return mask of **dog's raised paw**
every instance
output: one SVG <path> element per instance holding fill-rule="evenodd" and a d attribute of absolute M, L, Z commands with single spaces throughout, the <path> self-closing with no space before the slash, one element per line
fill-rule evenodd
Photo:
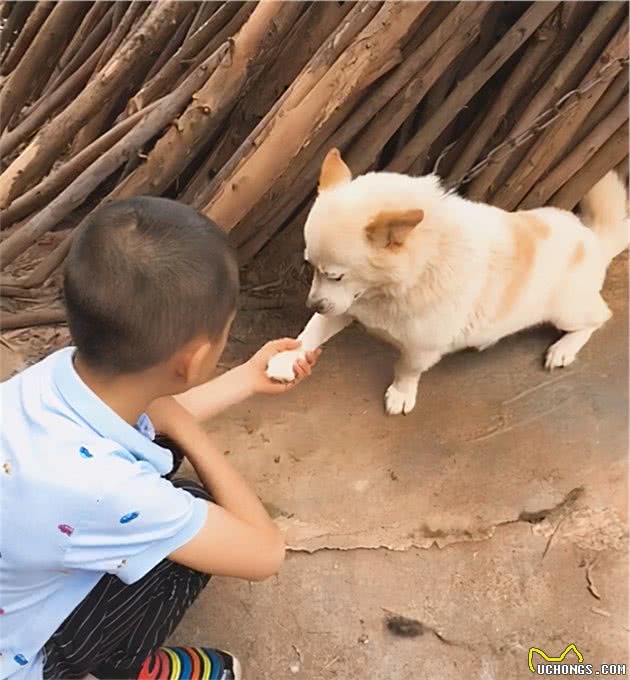
<path fill-rule="evenodd" d="M 546 354 L 545 363 L 545 367 L 549 370 L 568 366 L 573 363 L 577 355 L 577 351 L 570 335 L 566 335 L 554 344 L 550 346 Z"/>
<path fill-rule="evenodd" d="M 416 400 L 416 387 L 412 391 L 401 391 L 393 384 L 388 387 L 385 396 L 385 406 L 386 412 L 390 415 L 397 415 L 401 414 L 406 415 L 412 411 L 415 406 Z"/>
<path fill-rule="evenodd" d="M 280 382 L 292 382 L 296 378 L 293 367 L 298 359 L 304 358 L 304 352 L 300 350 L 288 350 L 290 351 L 281 352 L 273 356 L 268 363 L 266 371 L 267 376 L 271 379 Z"/>

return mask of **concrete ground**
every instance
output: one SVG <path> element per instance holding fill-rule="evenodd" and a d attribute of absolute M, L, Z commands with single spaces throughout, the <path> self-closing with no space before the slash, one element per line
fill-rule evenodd
<path fill-rule="evenodd" d="M 393 352 L 358 329 L 350 329 L 329 344 L 312 379 L 285 396 L 253 400 L 208 425 L 228 456 L 247 475 L 287 533 L 290 550 L 282 573 L 263 584 L 215 578 L 176 631 L 174 642 L 223 646 L 242 658 L 246 680 L 324 680 L 328 678 L 395 680 L 509 680 L 529 677 L 528 648 L 536 647 L 555 657 L 573 642 L 589 664 L 628 663 L 628 367 L 627 260 L 621 257 L 610 270 L 605 295 L 616 315 L 586 346 L 573 366 L 550 374 L 542 370 L 543 351 L 558 335 L 553 329 L 537 329 L 506 340 L 484 353 L 464 352 L 448 357 L 423 377 L 417 409 L 408 417 L 386 417 L 381 396 L 391 376 Z M 305 317 L 301 311 L 288 322 L 286 313 L 245 313 L 234 331 L 230 360 L 246 357 L 264 338 L 296 333 Z M 386 626 L 394 614 L 418 621 L 405 629 L 416 636 L 400 637 Z"/>
<path fill-rule="evenodd" d="M 621 257 L 611 268 L 604 294 L 616 315 L 590 340 L 573 366 L 550 374 L 541 369 L 544 350 L 558 335 L 553 329 L 537 329 L 506 340 L 484 353 L 464 352 L 446 358 L 423 377 L 417 409 L 410 416 L 391 418 L 383 414 L 382 394 L 391 377 L 393 352 L 358 329 L 350 329 L 329 344 L 312 378 L 285 396 L 252 400 L 208 425 L 228 456 L 250 478 L 286 533 L 290 551 L 280 575 L 260 585 L 215 578 L 185 618 L 171 641 L 186 644 L 211 644 L 230 649 L 243 660 L 246 680 L 517 680 L 533 677 L 527 666 L 530 646 L 556 657 L 573 642 L 587 663 L 628 663 L 628 372 L 627 257 Z M 248 357 L 265 339 L 297 333 L 307 317 L 300 300 L 292 310 L 241 312 L 225 359 L 228 365 Z M 57 327 L 5 333 L 0 340 L 2 377 L 68 342 L 67 330 Z M 415 635 L 401 638 L 386 626 L 396 614 L 414 620 L 401 630 Z"/>

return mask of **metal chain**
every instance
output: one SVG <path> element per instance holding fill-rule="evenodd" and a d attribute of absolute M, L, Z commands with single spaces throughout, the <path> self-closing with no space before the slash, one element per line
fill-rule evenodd
<path fill-rule="evenodd" d="M 506 158 L 511 154 L 513 150 L 523 145 L 535 137 L 546 128 L 575 108 L 582 97 L 598 84 L 610 80 L 617 75 L 617 69 L 608 74 L 612 67 L 618 65 L 622 68 L 628 65 L 630 61 L 629 57 L 621 57 L 610 61 L 599 70 L 598 75 L 582 86 L 568 92 L 561 97 L 549 108 L 538 115 L 529 128 L 517 135 L 510 137 L 491 150 L 485 157 L 471 168 L 458 180 L 449 186 L 449 192 L 453 192 L 476 177 L 485 168 Z"/>

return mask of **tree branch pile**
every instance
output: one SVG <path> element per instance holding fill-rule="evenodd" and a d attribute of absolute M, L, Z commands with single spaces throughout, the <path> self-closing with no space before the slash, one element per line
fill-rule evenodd
<path fill-rule="evenodd" d="M 434 171 L 471 198 L 512 209 L 551 204 L 573 209 L 584 192 L 609 170 L 628 158 L 628 10 L 624 2 L 591 2 L 225 2 L 215 1 L 45 2 L 0 3 L 0 251 L 2 296 L 29 299 L 52 277 L 65 258 L 74 229 L 86 213 L 104 201 L 140 194 L 163 195 L 193 204 L 229 232 L 244 264 L 258 261 L 277 271 L 301 259 L 301 229 L 314 193 L 320 163 L 330 146 L 339 146 L 355 174 L 374 169 L 418 173 Z M 40 240 L 61 227 L 65 237 L 41 257 Z M 26 308 L 19 319 L 31 319 Z"/>

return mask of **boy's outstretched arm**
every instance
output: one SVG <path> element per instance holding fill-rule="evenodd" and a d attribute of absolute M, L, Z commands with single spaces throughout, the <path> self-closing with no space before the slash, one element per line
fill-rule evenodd
<path fill-rule="evenodd" d="M 245 363 L 202 385 L 193 388 L 174 398 L 200 422 L 207 420 L 231 406 L 241 402 L 257 393 L 273 394 L 287 391 L 309 375 L 320 353 L 319 351 L 307 352 L 294 363 L 295 380 L 289 383 L 279 383 L 269 378 L 266 374 L 267 362 L 278 353 L 299 348 L 300 342 L 293 339 L 282 339 L 269 342 Z"/>
<path fill-rule="evenodd" d="M 154 401 L 147 413 L 157 427 L 180 445 L 206 489 L 213 495 L 217 504 L 209 502 L 205 524 L 193 539 L 170 554 L 169 559 L 204 573 L 237 577 L 249 580 L 262 580 L 276 573 L 284 560 L 284 543 L 282 535 L 253 490 L 219 450 L 212 443 L 207 434 L 189 413 L 170 396 Z"/>

